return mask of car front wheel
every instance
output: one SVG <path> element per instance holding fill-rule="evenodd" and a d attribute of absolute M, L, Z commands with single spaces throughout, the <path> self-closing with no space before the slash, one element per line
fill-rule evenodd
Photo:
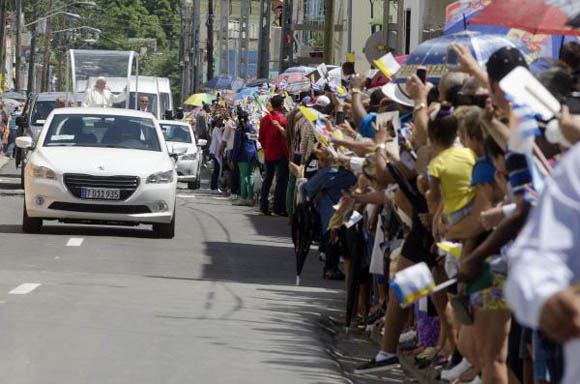
<path fill-rule="evenodd" d="M 26 233 L 39 233 L 42 228 L 43 222 L 43 220 L 38 218 L 33 218 L 29 217 L 27 213 L 26 204 L 24 204 L 23 213 L 22 230 Z"/>
<path fill-rule="evenodd" d="M 170 239 L 174 238 L 175 232 L 175 210 L 171 221 L 172 222 L 165 224 L 166 223 L 158 224 L 154 224 L 153 226 L 153 230 L 157 235 L 160 238 Z"/>

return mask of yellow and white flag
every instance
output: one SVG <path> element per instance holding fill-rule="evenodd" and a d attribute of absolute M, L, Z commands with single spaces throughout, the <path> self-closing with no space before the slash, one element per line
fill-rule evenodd
<path fill-rule="evenodd" d="M 373 61 L 376 66 L 386 77 L 390 79 L 398 72 L 401 67 L 394 57 L 392 53 L 388 53 L 377 60 Z"/>

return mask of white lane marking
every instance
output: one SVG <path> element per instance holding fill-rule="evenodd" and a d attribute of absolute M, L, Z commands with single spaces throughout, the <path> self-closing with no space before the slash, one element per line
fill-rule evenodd
<path fill-rule="evenodd" d="M 66 245 L 67 246 L 72 247 L 76 247 L 81 246 L 84 240 L 83 238 L 70 238 Z"/>
<path fill-rule="evenodd" d="M 179 194 L 178 193 L 177 197 L 182 198 L 194 198 L 197 196 L 193 195 Z"/>
<path fill-rule="evenodd" d="M 11 292 L 10 290 L 9 294 L 18 294 L 20 295 L 27 294 L 31 292 L 41 285 L 42 284 L 36 283 L 24 283 L 14 288 Z"/>

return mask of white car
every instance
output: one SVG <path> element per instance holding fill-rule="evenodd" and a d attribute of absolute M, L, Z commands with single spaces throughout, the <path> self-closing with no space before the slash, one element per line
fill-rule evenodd
<path fill-rule="evenodd" d="M 54 110 L 48 117 L 35 145 L 30 137 L 20 137 L 16 139 L 17 146 L 31 150 L 26 167 L 24 181 L 25 202 L 23 214 L 23 231 L 29 233 L 40 232 L 44 220 L 57 220 L 63 222 L 114 225 L 128 225 L 151 224 L 160 238 L 173 238 L 175 230 L 175 209 L 177 177 L 171 157 L 156 119 L 149 113 L 123 109 L 83 108 L 63 108 Z"/>
<path fill-rule="evenodd" d="M 202 148 L 208 143 L 203 138 L 197 141 L 189 124 L 185 122 L 170 120 L 161 120 L 159 123 L 165 139 L 176 160 L 175 168 L 178 176 L 178 181 L 187 183 L 189 189 L 198 189 L 200 186 L 200 175 L 202 160 Z"/>

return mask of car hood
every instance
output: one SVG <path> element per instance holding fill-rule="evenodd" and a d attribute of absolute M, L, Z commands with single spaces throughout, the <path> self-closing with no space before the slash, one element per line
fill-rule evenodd
<path fill-rule="evenodd" d="M 189 143 L 178 142 L 174 142 L 168 141 L 167 146 L 170 152 L 174 152 L 179 154 L 192 153 L 196 153 L 198 149 L 196 145 Z"/>
<path fill-rule="evenodd" d="M 145 177 L 155 172 L 166 171 L 174 168 L 173 162 L 167 153 L 142 150 L 111 148 L 67 147 L 41 147 L 36 150 L 31 160 L 33 164 L 48 166 L 58 174 L 69 173 L 77 173 L 106 176 L 121 175 L 132 175 Z"/>

